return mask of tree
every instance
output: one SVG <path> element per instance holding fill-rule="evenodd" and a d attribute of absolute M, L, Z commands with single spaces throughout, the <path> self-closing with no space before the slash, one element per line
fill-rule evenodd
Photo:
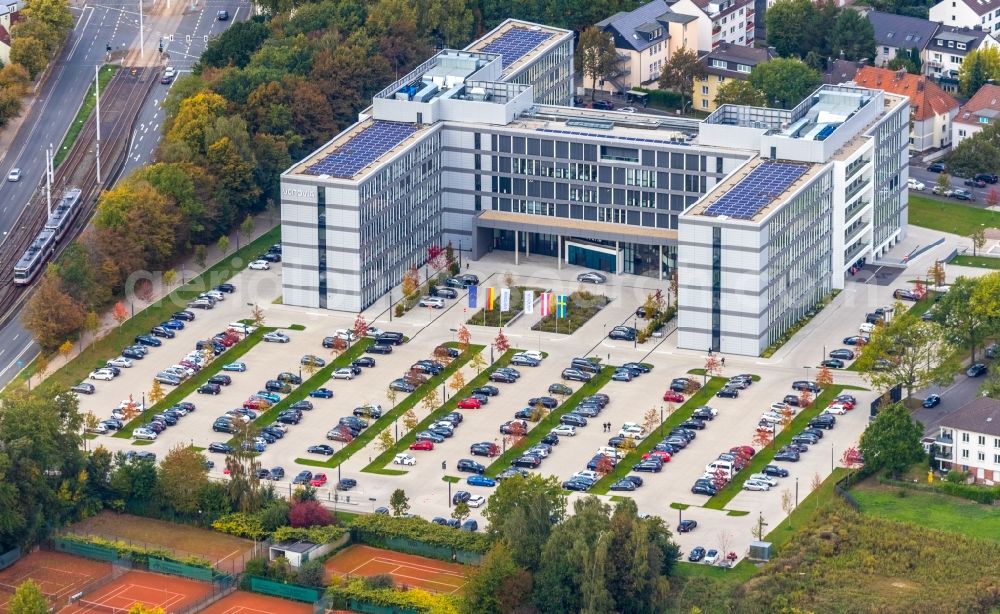
<path fill-rule="evenodd" d="M 337 357 L 348 349 L 348 343 L 343 337 L 339 336 L 335 336 L 331 345 L 331 352 Z"/>
<path fill-rule="evenodd" d="M 237 420 L 237 432 L 233 435 L 236 442 L 234 451 L 226 457 L 226 466 L 229 471 L 230 480 L 227 484 L 227 490 L 231 503 L 236 510 L 248 513 L 256 512 L 262 504 L 263 493 L 258 475 L 260 464 L 253 442 L 256 432 L 256 427 L 251 423 L 243 424 Z"/>
<path fill-rule="evenodd" d="M 749 82 L 756 88 L 764 92 L 770 104 L 782 108 L 792 108 L 818 87 L 822 82 L 822 75 L 799 60 L 783 58 L 777 58 L 768 62 L 755 65 L 749 76 Z"/>
<path fill-rule="evenodd" d="M 730 474 L 725 471 L 721 468 L 718 468 L 712 475 L 712 482 L 714 487 L 718 490 L 720 490 L 726 486 L 730 481 Z"/>
<path fill-rule="evenodd" d="M 751 529 L 751 533 L 755 540 L 762 541 L 766 535 L 765 528 L 768 524 L 765 521 L 761 512 L 759 512 L 758 518 Z"/>
<path fill-rule="evenodd" d="M 451 388 L 456 394 L 464 388 L 467 385 L 460 369 L 455 371 L 449 383 L 449 388 Z"/>
<path fill-rule="evenodd" d="M 159 466 L 157 483 L 163 499 L 179 514 L 189 517 L 196 516 L 199 508 L 199 496 L 201 491 L 208 483 L 208 472 L 203 454 L 188 445 L 177 445 L 169 450 Z"/>
<path fill-rule="evenodd" d="M 940 287 L 946 285 L 946 272 L 944 262 L 937 259 L 929 268 L 927 274 L 928 277 L 935 287 Z"/>
<path fill-rule="evenodd" d="M 598 461 L 595 471 L 602 477 L 603 477 L 611 473 L 615 467 L 615 462 L 608 456 L 603 453 Z"/>
<path fill-rule="evenodd" d="M 356 338 L 360 340 L 368 336 L 369 325 L 361 312 L 357 314 L 353 327 L 353 333 Z"/>
<path fill-rule="evenodd" d="M 60 345 L 58 349 L 60 354 L 64 360 L 68 361 L 69 357 L 73 350 L 74 346 L 73 341 L 67 340 Z"/>
<path fill-rule="evenodd" d="M 972 361 L 976 360 L 976 351 L 995 330 L 994 324 L 978 307 L 975 296 L 983 280 L 963 277 L 955 279 L 948 292 L 943 295 L 937 303 L 934 314 L 934 320 L 940 323 L 947 341 L 957 347 L 969 349 Z M 988 277 L 998 275 L 994 273 Z"/>
<path fill-rule="evenodd" d="M 894 318 L 886 325 L 876 327 L 869 340 L 862 349 L 855 366 L 865 379 L 879 390 L 887 390 L 898 384 L 902 384 L 908 397 L 917 389 L 936 381 L 951 380 L 951 375 L 954 371 L 954 348 L 947 340 L 940 326 L 935 322 L 924 321 L 897 303 Z"/>
<path fill-rule="evenodd" d="M 452 510 L 451 517 L 460 523 L 464 522 L 468 518 L 471 513 L 471 510 L 466 501 L 459 501 Z"/>
<path fill-rule="evenodd" d="M 912 464 L 920 461 L 926 457 L 921 442 L 923 431 L 922 424 L 912 419 L 907 409 L 900 403 L 883 404 L 876 416 L 861 436 L 859 448 L 867 468 L 875 472 L 885 470 L 892 478 L 897 478 Z"/>
<path fill-rule="evenodd" d="M 85 331 L 91 334 L 91 346 L 96 337 L 96 333 L 99 328 L 99 318 L 96 312 L 90 310 L 85 317 L 83 326 Z"/>
<path fill-rule="evenodd" d="M 387 428 L 380 432 L 375 447 L 379 452 L 385 452 L 393 448 L 395 441 L 393 433 Z"/>
<path fill-rule="evenodd" d="M 227 235 L 223 235 L 219 237 L 217 243 L 217 247 L 225 256 L 228 252 L 230 241 Z"/>
<path fill-rule="evenodd" d="M 113 308 L 112 313 L 113 318 L 118 324 L 120 328 L 124 321 L 126 321 L 129 317 L 127 309 L 122 301 L 118 301 Z"/>
<path fill-rule="evenodd" d="M 148 396 L 149 401 L 151 406 L 153 406 L 160 402 L 166 395 L 162 385 L 158 379 L 154 379 Z"/>
<path fill-rule="evenodd" d="M 80 304 L 63 290 L 58 276 L 51 272 L 47 271 L 26 305 L 22 317 L 22 321 L 26 329 L 31 333 L 45 352 L 55 351 L 66 339 L 76 335 L 81 330 L 84 320 L 85 312 Z"/>
<path fill-rule="evenodd" d="M 766 105 L 767 100 L 764 92 L 754 87 L 749 81 L 738 79 L 730 79 L 721 84 L 718 88 L 714 102 L 716 106 L 721 106 L 727 104 L 753 106 L 761 107 Z"/>
<path fill-rule="evenodd" d="M 207 250 L 205 245 L 196 245 L 194 251 L 194 258 L 196 263 L 202 268 L 206 267 L 207 257 Z"/>
<path fill-rule="evenodd" d="M 705 372 L 703 376 L 705 382 L 707 383 L 707 378 L 710 376 L 715 376 L 719 374 L 721 370 L 721 363 L 717 356 L 713 353 L 706 358 L 704 369 Z"/>
<path fill-rule="evenodd" d="M 169 269 L 163 273 L 163 279 L 164 283 L 168 288 L 174 284 L 178 275 L 174 269 Z"/>
<path fill-rule="evenodd" d="M 764 449 L 773 442 L 773 432 L 769 429 L 758 428 L 755 433 L 752 444 L 759 449 Z"/>
<path fill-rule="evenodd" d="M 661 89 L 671 89 L 680 93 L 683 110 L 686 104 L 685 97 L 692 95 L 694 80 L 705 75 L 705 68 L 699 60 L 697 52 L 685 48 L 681 48 L 673 53 L 672 57 L 664 65 L 658 84 Z"/>
<path fill-rule="evenodd" d="M 963 96 L 971 97 L 985 84 L 989 81 L 1000 78 L 1000 49 L 985 47 L 969 51 L 965 56 L 959 68 L 959 89 Z"/>
<path fill-rule="evenodd" d="M 440 404 L 437 388 L 436 386 L 430 388 L 421 399 L 421 405 L 428 413 L 437 408 Z"/>
<path fill-rule="evenodd" d="M 791 513 L 795 508 L 795 502 L 792 494 L 790 490 L 786 488 L 781 492 L 781 505 L 782 509 L 788 518 L 790 528 L 792 525 Z"/>
<path fill-rule="evenodd" d="M 833 384 L 833 375 L 830 368 L 824 365 L 820 369 L 816 379 L 817 384 L 822 388 L 827 388 Z"/>
<path fill-rule="evenodd" d="M 554 526 L 565 518 L 567 497 L 557 476 L 542 477 L 536 473 L 526 477 L 514 476 L 499 482 L 482 514 L 489 524 L 488 531 L 493 539 L 505 541 L 516 564 L 530 570 L 537 570 L 541 554 L 538 544 L 544 544 Z"/>
<path fill-rule="evenodd" d="M 418 417 L 411 407 L 404 413 L 403 418 L 404 425 L 407 431 L 412 431 L 419 423 Z"/>
<path fill-rule="evenodd" d="M 248 244 L 251 241 L 255 227 L 254 219 L 253 219 L 252 215 L 248 214 L 243 221 L 240 226 L 240 233 L 245 237 Z"/>
<path fill-rule="evenodd" d="M 798 403 L 799 401 L 799 407 L 803 409 L 807 408 L 811 406 L 813 402 L 813 397 L 811 392 L 808 388 L 803 388 L 799 393 Z"/>
<path fill-rule="evenodd" d="M 304 528 L 316 526 L 327 526 L 335 523 L 334 519 L 329 510 L 318 501 L 314 499 L 295 501 L 290 506 L 288 514 L 288 518 L 290 526 L 298 528 Z"/>
<path fill-rule="evenodd" d="M 250 319 L 253 325 L 258 328 L 264 326 L 265 322 L 265 314 L 262 308 L 255 302 L 251 310 Z"/>
<path fill-rule="evenodd" d="M 651 407 L 643 414 L 643 427 L 647 433 L 651 433 L 660 423 L 660 415 L 655 407 Z"/>
<path fill-rule="evenodd" d="M 468 348 L 471 342 L 471 334 L 468 328 L 464 324 L 459 327 L 457 334 L 457 338 L 460 345 L 460 351 L 464 353 Z"/>
<path fill-rule="evenodd" d="M 511 347 L 508 339 L 501 328 L 498 333 L 493 343 L 494 347 L 498 354 L 502 354 L 507 351 Z"/>
<path fill-rule="evenodd" d="M 411 266 L 404 275 L 402 283 L 402 291 L 405 297 L 409 298 L 416 293 L 419 286 L 419 272 L 415 266 Z"/>
<path fill-rule="evenodd" d="M 938 174 L 937 185 L 941 190 L 948 190 L 950 187 L 950 177 L 948 173 L 945 172 Z"/>
<path fill-rule="evenodd" d="M 481 352 L 475 352 L 470 360 L 470 366 L 476 369 L 477 374 L 481 373 L 484 366 L 486 366 L 486 362 Z"/>
<path fill-rule="evenodd" d="M 985 201 L 988 206 L 993 207 L 1000 205 L 1000 194 L 996 187 L 991 187 L 988 192 L 985 198 Z"/>
<path fill-rule="evenodd" d="M 863 464 L 861 452 L 857 448 L 852 446 L 846 449 L 843 454 L 840 461 L 843 466 L 852 469 L 857 468 Z"/>
<path fill-rule="evenodd" d="M 40 587 L 36 582 L 29 578 L 18 585 L 8 605 L 8 609 L 11 614 L 46 614 L 49 610 L 49 605 L 47 600 Z"/>
<path fill-rule="evenodd" d="M 123 421 L 127 423 L 136 417 L 139 413 L 145 409 L 144 407 L 140 407 L 138 402 L 135 401 L 132 395 L 130 395 L 126 402 L 122 405 L 121 410 L 124 417 Z"/>
<path fill-rule="evenodd" d="M 986 245 L 986 236 L 984 228 L 980 227 L 971 233 L 970 237 L 974 250 L 974 256 Z M 941 176 L 946 176 L 943 172 Z"/>
<path fill-rule="evenodd" d="M 399 393 L 396 389 L 388 388 L 386 394 L 387 399 L 392 403 L 394 409 L 395 408 Z"/>
<path fill-rule="evenodd" d="M 519 612 L 521 604 L 531 592 L 532 582 L 530 573 L 517 565 L 505 543 L 501 542 L 493 545 L 480 564 L 471 571 L 466 578 L 460 608 L 462 614 L 479 614 L 483 612 Z"/>
<path fill-rule="evenodd" d="M 401 489 L 395 489 L 391 495 L 389 502 L 389 505 L 393 512 L 393 515 L 399 517 L 407 513 L 410 509 L 409 500 L 405 493 L 405 491 Z"/>
<path fill-rule="evenodd" d="M 615 45 L 610 35 L 592 25 L 580 33 L 576 57 L 576 69 L 585 77 L 591 77 L 591 100 L 593 100 L 596 89 L 596 81 L 612 74 L 618 59 Z"/>
<path fill-rule="evenodd" d="M 785 57 L 794 56 L 803 57 L 825 38 L 818 30 L 819 11 L 817 5 L 809 0 L 777 0 L 765 12 L 765 22 L 768 44 L 774 47 L 779 55 Z M 830 27 L 828 22 L 824 27 Z"/>
<path fill-rule="evenodd" d="M 864 16 L 854 9 L 848 8 L 840 11 L 827 34 L 827 46 L 833 55 L 843 54 L 844 60 L 857 61 L 866 58 L 871 59 L 875 57 L 876 45 L 872 23 Z"/>
<path fill-rule="evenodd" d="M 10 42 L 10 60 L 26 68 L 32 81 L 44 70 L 48 62 L 48 53 L 45 42 L 32 36 L 17 36 Z"/>

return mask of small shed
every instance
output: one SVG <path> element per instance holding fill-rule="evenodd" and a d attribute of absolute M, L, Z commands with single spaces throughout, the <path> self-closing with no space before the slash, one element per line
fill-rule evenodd
<path fill-rule="evenodd" d="M 773 546 L 771 542 L 757 541 L 752 541 L 749 546 L 748 559 L 754 561 L 769 561 L 773 555 Z"/>
<path fill-rule="evenodd" d="M 297 568 L 312 559 L 321 556 L 331 549 L 332 545 L 328 544 L 320 545 L 307 541 L 285 541 L 270 545 L 268 559 L 272 561 L 282 556 L 287 559 L 292 567 Z"/>

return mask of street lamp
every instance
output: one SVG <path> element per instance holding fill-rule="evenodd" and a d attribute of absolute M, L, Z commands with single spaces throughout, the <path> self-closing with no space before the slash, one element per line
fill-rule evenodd
<path fill-rule="evenodd" d="M 659 436 L 663 437 L 662 436 L 663 416 L 664 409 L 662 403 L 659 411 L 660 415 L 660 416 Z"/>
<path fill-rule="evenodd" d="M 637 347 L 637 334 L 633 335 L 633 339 L 634 349 L 638 348 Z M 637 326 L 637 318 L 634 318 L 633 323 L 633 328 L 636 332 L 638 331 Z"/>
<path fill-rule="evenodd" d="M 795 506 L 797 509 L 799 496 L 798 493 L 798 477 L 796 477 L 795 486 Z"/>

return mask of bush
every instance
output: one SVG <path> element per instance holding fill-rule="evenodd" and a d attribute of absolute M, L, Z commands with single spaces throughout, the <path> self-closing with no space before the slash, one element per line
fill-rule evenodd
<path fill-rule="evenodd" d="M 310 560 L 303 564 L 300 569 L 298 575 L 298 584 L 305 586 L 321 588 L 325 586 L 325 569 L 322 561 L 318 560 Z"/>
<path fill-rule="evenodd" d="M 944 479 L 948 482 L 954 484 L 963 484 L 967 481 L 968 475 L 967 473 L 959 471 L 951 470 L 946 475 Z"/>
<path fill-rule="evenodd" d="M 212 523 L 212 528 L 220 532 L 240 537 L 257 540 L 263 539 L 267 533 L 264 529 L 260 515 L 240 512 L 235 512 L 221 517 Z"/>
<path fill-rule="evenodd" d="M 314 500 L 307 500 L 294 503 L 289 510 L 288 517 L 289 523 L 292 527 L 301 528 L 330 525 L 334 523 L 331 513 L 320 503 Z"/>
<path fill-rule="evenodd" d="M 365 585 L 370 589 L 374 589 L 395 588 L 395 584 L 392 576 L 388 574 L 380 574 L 371 576 L 364 579 Z"/>
<path fill-rule="evenodd" d="M 405 308 L 403 304 L 404 303 L 397 303 L 395 309 L 394 308 L 395 314 L 397 318 L 403 316 L 405 312 Z"/>
<path fill-rule="evenodd" d="M 116 550 L 119 557 L 141 565 L 148 565 L 148 560 L 152 558 L 179 563 L 190 566 L 212 569 L 212 564 L 208 561 L 199 557 L 177 557 L 169 550 L 154 548 L 147 548 L 122 541 L 107 540 L 100 537 L 71 534 L 60 535 L 63 540 L 76 543 L 97 545 Z"/>
<path fill-rule="evenodd" d="M 333 585 L 326 591 L 331 600 L 331 605 L 336 608 L 347 608 L 351 599 L 383 608 L 415 611 L 419 613 L 450 614 L 457 614 L 458 610 L 457 603 L 454 597 L 447 595 L 435 595 L 419 589 L 401 591 L 388 588 L 369 588 L 364 581 L 356 578 L 343 585 Z"/>
<path fill-rule="evenodd" d="M 272 540 L 277 542 L 282 541 L 309 541 L 318 544 L 323 544 L 332 542 L 338 539 L 348 531 L 340 526 L 328 525 L 330 526 L 315 526 L 307 528 L 281 527 L 274 531 L 272 535 Z"/>
<path fill-rule="evenodd" d="M 382 544 L 384 540 L 391 538 L 405 538 L 433 546 L 479 553 L 485 553 L 490 547 L 489 538 L 484 534 L 459 531 L 446 526 L 438 525 L 417 517 L 407 518 L 378 515 L 360 515 L 353 520 L 351 528 L 363 543 L 370 543 L 377 546 Z"/>

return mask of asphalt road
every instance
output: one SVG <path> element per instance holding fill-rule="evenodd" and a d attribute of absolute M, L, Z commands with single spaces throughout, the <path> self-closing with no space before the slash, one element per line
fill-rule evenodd
<path fill-rule="evenodd" d="M 980 394 L 980 389 L 986 377 L 970 378 L 964 372 L 956 376 L 952 384 L 945 386 L 933 386 L 914 395 L 922 400 L 931 394 L 937 394 L 941 396 L 942 401 L 937 407 L 928 409 L 921 408 L 913 413 L 913 417 L 922 423 L 926 435 L 936 435 L 941 421 L 951 412 L 961 407 Z M 984 359 L 981 348 L 977 353 L 977 361 L 985 361 L 991 368 L 995 368 L 995 362 Z"/>
<path fill-rule="evenodd" d="M 49 145 L 59 147 L 94 77 L 94 67 L 107 61 L 107 45 L 111 46 L 116 57 L 139 47 L 139 19 L 136 4 L 117 1 L 97 5 L 73 6 L 75 26 L 49 77 L 43 84 L 8 152 L 0 158 L 0 166 L 4 179 L 11 168 L 21 168 L 22 180 L 15 183 L 0 180 L 0 241 L 16 228 L 12 227 L 33 193 L 44 182 L 45 150 Z M 191 69 L 212 36 L 217 35 L 236 19 L 246 19 L 250 5 L 239 0 L 203 0 L 180 16 L 143 17 L 146 54 L 156 54 L 159 42 L 163 41 L 165 55 L 163 59 L 182 73 Z M 140 112 L 123 176 L 133 169 L 151 161 L 159 138 L 164 116 L 161 106 L 169 85 L 157 85 Z M 39 351 L 17 317 L 0 330 L 0 386 L 6 385 Z M 221 8 L 229 11 L 230 21 L 220 22 L 215 17 Z M 144 4 L 144 12 L 148 12 L 153 3 Z"/>
<path fill-rule="evenodd" d="M 928 165 L 921 163 L 915 158 L 910 159 L 909 176 L 924 184 L 925 188 L 921 193 L 927 195 L 931 194 L 939 179 L 941 173 L 934 173 L 927 170 Z M 980 188 L 964 185 L 965 180 L 950 174 L 950 184 L 952 189 L 957 188 L 961 188 L 969 190 L 974 194 L 976 200 L 973 202 L 950 199 L 965 205 L 985 207 L 987 194 L 992 187 L 1000 187 L 987 184 L 986 188 Z"/>

